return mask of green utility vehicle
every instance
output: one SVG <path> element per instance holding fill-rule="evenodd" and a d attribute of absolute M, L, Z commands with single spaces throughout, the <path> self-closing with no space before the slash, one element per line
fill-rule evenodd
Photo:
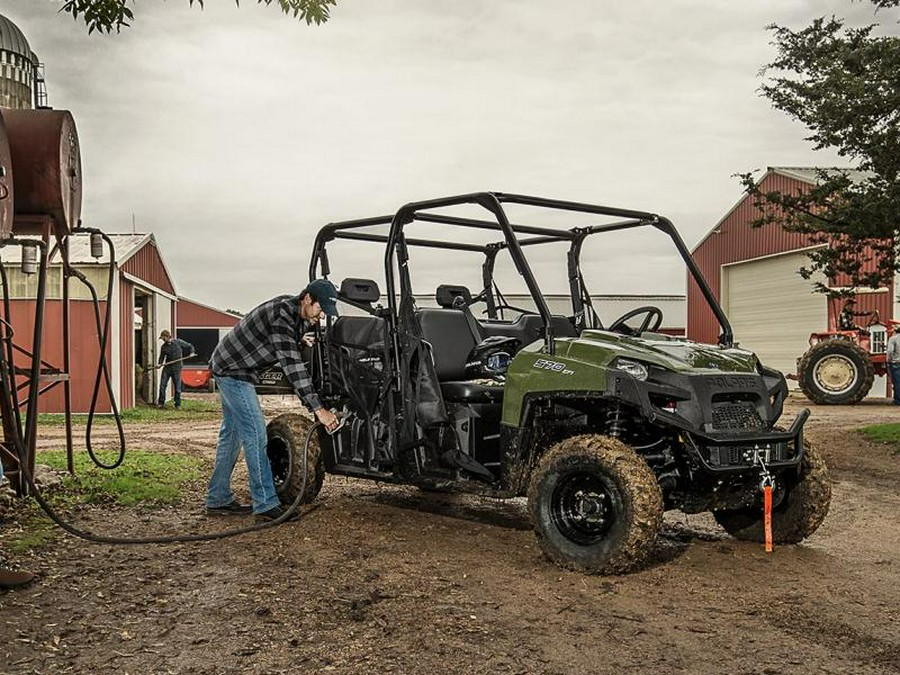
<path fill-rule="evenodd" d="M 504 499 L 527 495 L 529 516 L 544 553 L 563 567 L 597 573 L 619 573 L 638 567 L 650 555 L 666 509 L 695 513 L 709 511 L 728 533 L 743 540 L 764 540 L 762 485 L 772 485 L 774 542 L 797 543 L 816 530 L 826 515 L 831 495 L 825 464 L 801 434 L 809 412 L 804 409 L 785 429 L 777 426 L 788 390 L 782 373 L 763 366 L 754 354 L 734 347 L 730 325 L 670 220 L 650 213 L 508 194 L 486 192 L 408 204 L 391 216 L 328 224 L 317 235 L 309 271 L 312 278 L 331 274 L 327 247 L 340 239 L 366 243 L 384 255 L 385 301 L 375 280 L 347 277 L 340 285 L 342 316 L 320 327 L 310 358 L 310 370 L 325 403 L 341 413 L 343 425 L 331 436 L 302 414 L 282 414 L 268 424 L 268 453 L 281 500 L 314 500 L 326 472 L 440 490 L 475 492 Z M 612 232 L 650 228 L 670 237 L 722 327 L 719 345 L 700 344 L 658 332 L 663 316 L 658 307 L 642 306 L 604 325 L 594 310 L 582 275 L 581 254 L 585 240 Z M 441 284 L 436 290 L 436 307 L 416 306 L 411 278 L 419 251 L 436 248 L 452 282 L 467 260 L 480 259 L 482 289 L 473 295 L 464 285 Z M 565 315 L 552 314 L 529 263 L 532 251 L 554 245 L 565 250 L 565 260 L 553 266 L 567 270 L 571 310 Z M 532 298 L 527 307 L 509 307 L 495 278 L 495 262 L 506 255 Z M 511 208 L 529 223 L 582 216 L 585 224 L 573 227 L 510 223 Z M 291 391 L 277 369 L 260 379 L 260 393 Z M 450 228 L 452 236 L 436 237 L 441 228 Z M 455 215 L 461 207 L 477 215 Z"/>

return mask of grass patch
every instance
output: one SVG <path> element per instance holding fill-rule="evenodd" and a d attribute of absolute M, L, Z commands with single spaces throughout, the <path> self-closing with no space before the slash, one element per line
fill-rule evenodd
<path fill-rule="evenodd" d="M 867 426 L 860 429 L 860 432 L 870 440 L 879 443 L 891 445 L 892 454 L 900 454 L 900 423 L 886 423 Z"/>
<path fill-rule="evenodd" d="M 220 407 L 218 402 L 182 399 L 181 409 L 175 409 L 170 402 L 165 409 L 143 404 L 119 412 L 123 423 L 147 423 L 189 419 L 207 419 L 212 415 L 220 414 Z M 37 422 L 42 425 L 63 425 L 65 421 L 65 415 L 56 413 L 39 413 Z M 96 414 L 93 419 L 93 424 L 114 424 L 114 417 L 110 414 Z M 72 419 L 74 424 L 87 424 L 88 414 L 73 414 Z"/>
<path fill-rule="evenodd" d="M 74 457 L 76 476 L 66 475 L 60 486 L 55 486 L 43 493 L 45 498 L 56 511 L 64 515 L 85 505 L 109 505 L 131 507 L 138 506 L 155 508 L 178 503 L 187 483 L 198 480 L 202 476 L 200 459 L 182 455 L 158 453 L 131 449 L 126 455 L 123 465 L 113 470 L 105 470 L 94 466 L 86 452 L 77 452 Z M 12 553 L 21 553 L 44 546 L 50 542 L 61 532 L 33 500 L 26 501 L 18 519 L 21 530 L 10 535 L 5 543 Z M 66 470 L 66 453 L 62 451 L 42 451 L 37 454 L 36 463 L 62 470 Z M 96 453 L 102 462 L 111 463 L 119 456 L 111 450 Z"/>

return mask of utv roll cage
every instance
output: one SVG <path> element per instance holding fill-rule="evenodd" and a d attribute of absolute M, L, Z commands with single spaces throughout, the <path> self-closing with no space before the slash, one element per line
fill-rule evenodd
<path fill-rule="evenodd" d="M 407 263 L 411 246 L 483 253 L 485 257 L 482 267 L 483 295 L 488 318 L 497 319 L 497 289 L 493 275 L 497 254 L 507 248 L 518 273 L 524 280 L 543 323 L 543 331 L 549 353 L 553 353 L 553 326 L 550 310 L 522 250 L 526 246 L 569 241 L 567 257 L 569 286 L 574 318 L 584 326 L 589 317 L 593 327 L 602 327 L 593 309 L 580 267 L 581 250 L 586 237 L 595 234 L 650 226 L 669 236 L 720 325 L 719 345 L 733 347 L 733 332 L 729 322 L 679 234 L 670 220 L 656 214 L 625 209 L 497 192 L 479 192 L 406 204 L 393 215 L 329 223 L 320 230 L 315 240 L 310 267 L 310 278 L 329 275 L 330 269 L 326 247 L 328 242 L 339 239 L 383 243 L 387 245 L 384 260 L 388 317 L 392 336 L 396 333 L 399 300 L 413 295 Z M 515 204 L 557 211 L 565 211 L 624 219 L 614 222 L 563 229 L 511 223 L 502 204 Z M 503 240 L 483 245 L 406 236 L 405 227 L 415 221 L 502 232 Z M 469 204 L 479 206 L 494 216 L 495 220 L 484 220 L 436 213 L 432 210 Z M 390 225 L 388 234 L 359 230 Z M 356 305 L 360 309 L 371 311 L 368 306 Z"/>

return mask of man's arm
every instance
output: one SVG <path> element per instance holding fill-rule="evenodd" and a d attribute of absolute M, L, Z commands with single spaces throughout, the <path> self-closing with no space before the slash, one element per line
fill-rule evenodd
<path fill-rule="evenodd" d="M 295 325 L 293 319 L 287 316 L 285 310 L 280 310 L 272 323 L 272 332 L 270 339 L 277 359 L 283 371 L 301 399 L 314 414 L 323 407 L 318 395 L 313 388 L 313 384 L 302 358 L 299 345 L 295 337 L 294 329 Z"/>
<path fill-rule="evenodd" d="M 182 353 L 182 357 L 187 357 L 196 354 L 194 346 L 190 343 L 184 340 L 179 339 L 179 343 L 181 348 Z"/>

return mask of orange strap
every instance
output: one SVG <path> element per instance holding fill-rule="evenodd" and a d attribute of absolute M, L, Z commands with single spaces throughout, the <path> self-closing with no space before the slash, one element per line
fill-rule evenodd
<path fill-rule="evenodd" d="M 768 554 L 773 551 L 772 518 L 772 485 L 766 485 L 763 487 L 764 499 L 764 521 L 765 549 Z"/>

